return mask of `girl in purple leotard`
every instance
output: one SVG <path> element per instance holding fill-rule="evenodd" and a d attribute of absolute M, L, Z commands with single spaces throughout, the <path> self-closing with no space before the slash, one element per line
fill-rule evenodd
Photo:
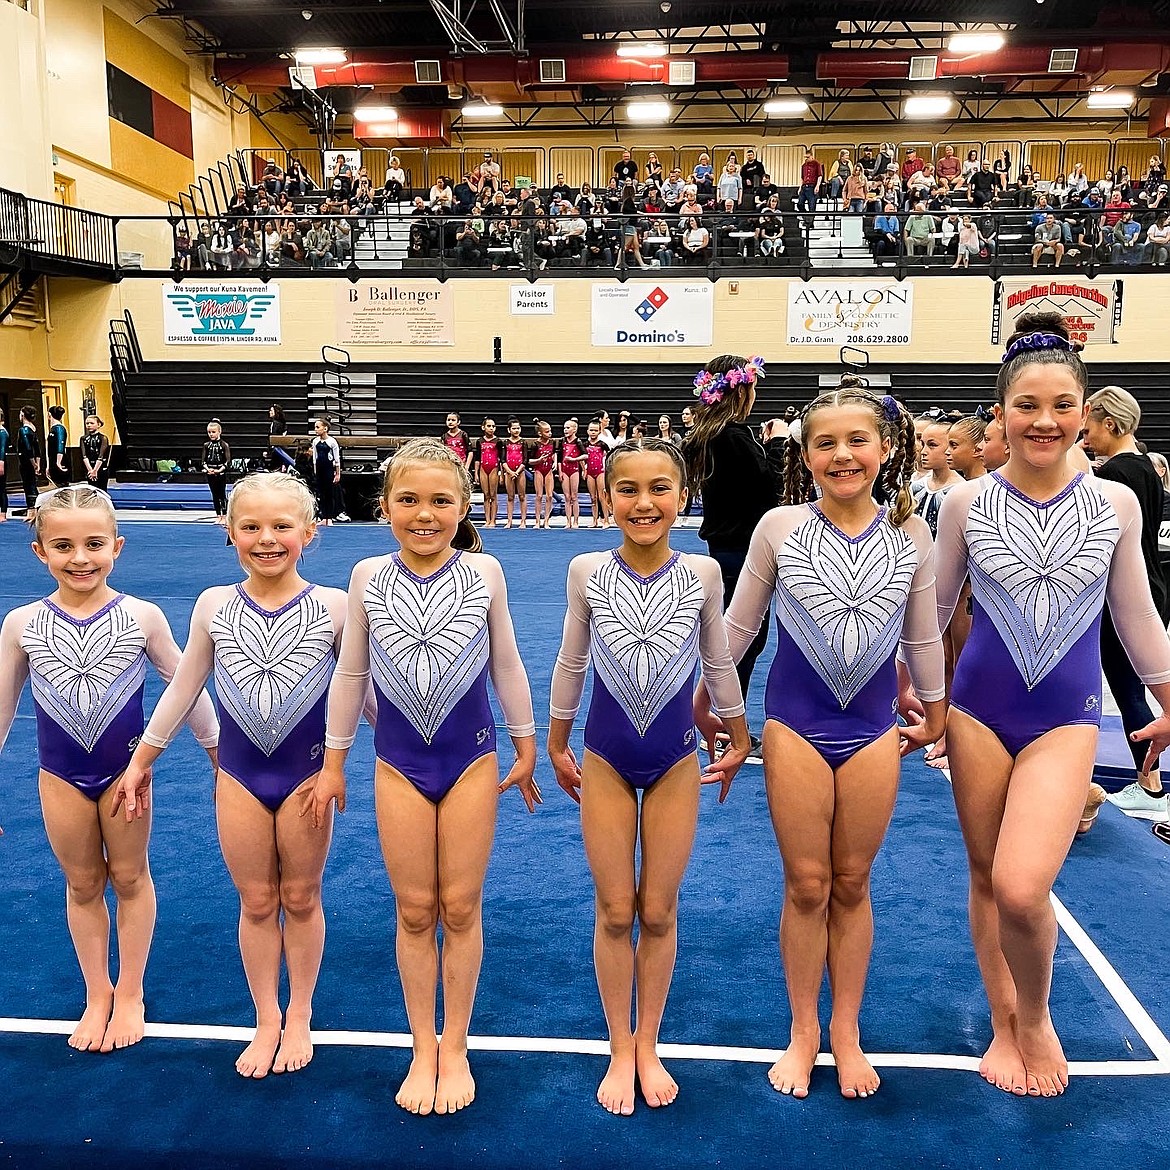
<path fill-rule="evenodd" d="M 973 589 L 972 631 L 955 669 L 946 733 L 954 796 L 969 858 L 971 931 L 990 1005 L 993 1039 L 979 1069 L 984 1079 L 1009 1093 L 1054 1096 L 1068 1084 L 1068 1065 L 1048 1010 L 1057 927 L 1049 896 L 1082 816 L 1094 762 L 1101 705 L 1100 620 L 1105 599 L 1136 671 L 1165 711 L 1170 701 L 1170 643 L 1152 601 L 1141 549 L 1141 515 L 1135 495 L 1122 485 L 1085 476 L 1067 458 L 1083 426 L 1088 375 L 1058 314 L 1028 314 L 1019 319 L 999 373 L 996 416 L 1003 424 L 1010 457 L 1000 470 L 952 489 L 940 511 L 937 540 L 939 621 L 946 627 L 968 575 Z M 1170 721 L 1164 713 L 1133 737 L 1151 741 L 1146 768 L 1170 742 Z"/>

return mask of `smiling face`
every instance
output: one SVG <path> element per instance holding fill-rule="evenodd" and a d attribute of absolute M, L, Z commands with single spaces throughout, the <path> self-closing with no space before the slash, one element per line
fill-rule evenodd
<path fill-rule="evenodd" d="M 422 575 L 445 560 L 461 520 L 467 512 L 469 501 L 463 498 L 461 478 L 455 468 L 441 463 L 418 462 L 403 465 L 390 478 L 382 503 L 393 533 L 400 545 L 404 563 Z"/>
<path fill-rule="evenodd" d="M 858 498 L 870 496 L 871 488 L 890 449 L 889 442 L 880 438 L 873 410 L 863 405 L 846 404 L 818 409 L 805 419 L 802 429 L 803 455 L 823 498 L 843 504 L 855 502 Z"/>
<path fill-rule="evenodd" d="M 246 490 L 237 501 L 231 517 L 230 534 L 242 568 L 251 576 L 270 582 L 288 573 L 296 574 L 298 561 L 305 546 L 314 538 L 315 527 L 295 505 L 293 497 L 283 492 Z"/>
<path fill-rule="evenodd" d="M 629 448 L 611 462 L 606 491 L 617 527 L 622 531 L 625 544 L 644 552 L 660 542 L 668 542 L 671 527 L 685 503 L 686 495 L 677 465 L 668 455 L 658 452 Z"/>
<path fill-rule="evenodd" d="M 124 543 L 124 538 L 118 536 L 106 508 L 73 507 L 48 510 L 39 522 L 39 536 L 32 546 L 36 555 L 46 566 L 60 588 L 63 602 L 82 605 L 84 600 L 103 588 Z"/>
<path fill-rule="evenodd" d="M 1049 363 L 1032 362 L 1023 368 L 1007 388 L 1003 407 L 996 406 L 996 417 L 1002 419 L 1011 463 L 1021 462 L 1036 470 L 1046 470 L 1065 460 L 1065 455 L 1075 442 L 1082 428 L 1085 410 L 1082 390 L 1073 372 L 1066 366 Z"/>

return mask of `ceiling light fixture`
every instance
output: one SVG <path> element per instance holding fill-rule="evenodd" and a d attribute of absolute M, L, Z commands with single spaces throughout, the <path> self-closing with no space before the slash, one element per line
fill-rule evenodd
<path fill-rule="evenodd" d="M 467 103 L 462 108 L 463 117 L 477 117 L 488 118 L 501 116 L 504 112 L 503 106 L 485 101 Z"/>
<path fill-rule="evenodd" d="M 1133 105 L 1136 99 L 1132 92 L 1119 90 L 1103 90 L 1090 93 L 1087 98 L 1088 107 L 1097 109 L 1126 108 Z"/>
<path fill-rule="evenodd" d="M 665 45 L 655 42 L 628 41 L 621 44 L 616 50 L 616 56 L 624 58 L 661 58 L 666 56 L 668 51 Z"/>
<path fill-rule="evenodd" d="M 365 123 L 396 121 L 398 116 L 394 108 L 387 106 L 366 106 L 355 108 L 353 113 L 354 119 Z"/>
<path fill-rule="evenodd" d="M 765 102 L 763 109 L 766 114 L 783 116 L 800 114 L 806 112 L 809 104 L 803 99 L 797 98 L 777 98 Z"/>
<path fill-rule="evenodd" d="M 348 59 L 346 50 L 338 48 L 306 48 L 296 50 L 295 59 L 298 64 L 307 65 L 323 65 L 344 64 Z"/>
<path fill-rule="evenodd" d="M 906 98 L 903 107 L 904 115 L 908 117 L 935 117 L 945 115 L 950 112 L 953 106 L 953 101 L 949 96 L 941 95 L 919 95 Z"/>
<path fill-rule="evenodd" d="M 634 122 L 662 122 L 669 119 L 671 112 L 671 105 L 666 100 L 646 100 L 628 103 L 625 108 L 627 118 Z"/>
<path fill-rule="evenodd" d="M 998 32 L 968 32 L 953 34 L 947 42 L 947 50 L 954 52 L 969 52 L 973 53 L 998 51 L 1005 45 L 1005 38 L 1003 34 Z"/>
<path fill-rule="evenodd" d="M 398 132 L 396 125 L 376 124 L 365 126 L 363 133 L 364 137 L 393 137 L 397 136 Z"/>

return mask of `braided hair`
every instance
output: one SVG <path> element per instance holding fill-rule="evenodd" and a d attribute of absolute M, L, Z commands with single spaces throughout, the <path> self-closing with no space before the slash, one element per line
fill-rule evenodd
<path fill-rule="evenodd" d="M 880 476 L 880 483 L 888 499 L 893 501 L 888 514 L 891 523 L 900 527 L 914 511 L 914 502 L 909 486 L 916 464 L 916 435 L 912 418 L 904 406 L 888 395 L 879 397 L 872 393 L 857 376 L 845 374 L 835 390 L 824 393 L 807 405 L 801 415 L 800 444 L 790 442 L 785 454 L 783 500 L 785 504 L 808 503 L 816 498 L 813 478 L 804 456 L 807 450 L 810 418 L 816 411 L 827 408 L 854 405 L 864 406 L 873 412 L 875 429 L 881 440 L 890 442 L 890 451 Z"/>

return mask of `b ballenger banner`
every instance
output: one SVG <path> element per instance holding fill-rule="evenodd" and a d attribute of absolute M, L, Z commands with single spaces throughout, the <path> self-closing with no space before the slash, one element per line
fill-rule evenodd
<path fill-rule="evenodd" d="M 364 345 L 447 346 L 454 345 L 454 293 L 451 287 L 433 282 L 363 281 L 355 285 L 339 284 L 336 295 L 336 324 L 338 344 Z"/>
<path fill-rule="evenodd" d="M 710 347 L 713 337 L 713 286 L 708 282 L 690 284 L 671 281 L 662 285 L 646 283 L 596 284 L 592 285 L 592 345 L 596 347 Z"/>
<path fill-rule="evenodd" d="M 1114 331 L 1121 321 L 1122 284 L 1120 280 L 1093 280 L 1055 274 L 1050 278 L 1004 278 L 996 283 L 993 307 L 991 343 L 998 344 L 1014 332 L 1016 320 L 1025 312 L 1056 312 L 1065 318 L 1072 340 L 1085 344 L 1108 343 L 1114 341 Z"/>
<path fill-rule="evenodd" d="M 892 345 L 909 345 L 912 338 L 913 308 L 913 285 L 907 282 L 865 281 L 812 281 L 790 283 L 788 291 L 788 344 L 797 346 Z"/>
<path fill-rule="evenodd" d="M 264 285 L 254 281 L 240 284 L 217 284 L 210 286 L 167 284 L 162 285 L 164 343 L 169 345 L 192 344 L 280 345 L 281 338 L 280 287 L 275 283 Z"/>

